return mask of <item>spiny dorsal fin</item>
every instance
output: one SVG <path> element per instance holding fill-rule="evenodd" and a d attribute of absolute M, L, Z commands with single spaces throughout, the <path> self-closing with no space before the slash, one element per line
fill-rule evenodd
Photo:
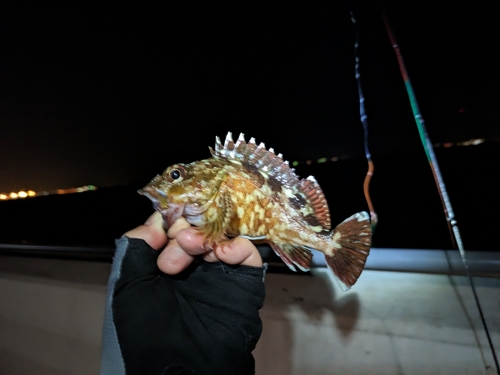
<path fill-rule="evenodd" d="M 327 202 L 319 185 L 312 175 L 306 179 L 299 180 L 293 168 L 290 168 L 288 161 L 284 161 L 282 154 L 276 155 L 273 149 L 266 150 L 264 143 L 257 145 L 254 138 L 251 138 L 247 144 L 243 134 L 240 134 L 236 143 L 233 140 L 231 132 L 228 132 L 223 146 L 218 136 L 216 139 L 215 150 L 210 148 L 211 153 L 215 157 L 225 158 L 229 160 L 236 160 L 253 168 L 257 168 L 287 187 L 301 192 L 311 207 L 317 220 L 322 227 L 326 229 L 331 229 L 331 221 Z"/>
<path fill-rule="evenodd" d="M 323 192 L 321 188 L 313 176 L 310 176 L 306 179 L 302 179 L 300 182 L 300 190 L 305 196 L 307 200 L 311 206 L 318 221 L 325 229 L 331 229 L 331 222 L 329 210 L 327 202 Z"/>
<path fill-rule="evenodd" d="M 243 134 L 240 134 L 235 144 L 232 138 L 232 133 L 228 132 L 223 146 L 218 136 L 216 139 L 215 150 L 210 148 L 211 153 L 215 157 L 225 158 L 229 160 L 236 160 L 254 168 L 257 168 L 285 185 L 299 189 L 299 178 L 294 174 L 294 169 L 289 167 L 289 162 L 283 160 L 282 154 L 276 155 L 273 149 L 267 150 L 264 143 L 257 145 L 254 138 L 251 138 L 247 144 Z"/>

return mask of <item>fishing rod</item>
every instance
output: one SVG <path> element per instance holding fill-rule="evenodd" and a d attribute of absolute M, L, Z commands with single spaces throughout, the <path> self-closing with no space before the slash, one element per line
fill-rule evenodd
<path fill-rule="evenodd" d="M 371 154 L 368 145 L 368 124 L 365 106 L 365 98 L 363 94 L 360 78 L 359 63 L 359 55 L 358 51 L 359 45 L 359 32 L 356 20 L 351 10 L 350 14 L 352 23 L 353 23 L 356 29 L 356 37 L 354 47 L 355 69 L 355 77 L 357 82 L 357 86 L 359 98 L 359 102 L 360 120 L 363 127 L 365 156 L 368 163 L 368 170 L 364 180 L 363 189 L 366 201 L 370 212 L 371 224 L 372 233 L 373 232 L 378 222 L 378 216 L 376 212 L 370 196 L 369 189 L 371 179 L 374 173 L 374 163 L 371 158 Z"/>
<path fill-rule="evenodd" d="M 460 255 L 467 275 L 487 338 L 497 370 L 500 374 L 500 367 L 494 346 L 488 329 L 471 274 L 460 233 L 452 206 L 441 173 L 431 142 L 426 129 L 424 120 L 422 116 L 403 60 L 402 55 L 391 27 L 387 17 L 383 10 L 382 15 L 388 36 L 394 49 L 410 102 L 415 121 L 417 126 L 421 141 L 435 181 L 440 196 L 454 248 L 459 250 Z"/>

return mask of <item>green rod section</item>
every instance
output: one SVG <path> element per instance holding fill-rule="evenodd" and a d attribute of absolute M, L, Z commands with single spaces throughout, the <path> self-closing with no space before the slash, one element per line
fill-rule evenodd
<path fill-rule="evenodd" d="M 402 56 L 386 15 L 383 11 L 382 14 L 386 29 L 397 57 L 401 73 L 403 77 L 413 113 L 422 143 L 427 157 L 441 198 L 451 237 L 454 247 L 458 249 L 472 289 L 475 300 L 483 325 L 497 371 L 500 375 L 500 365 L 496 353 L 477 294 L 470 271 L 460 233 L 448 195 L 446 187 L 443 181 L 437 160 L 434 153 L 432 144 L 426 130 L 424 121 L 421 115 L 408 74 L 406 70 Z"/>
<path fill-rule="evenodd" d="M 408 77 L 405 81 L 405 85 L 409 98 L 411 106 L 417 126 L 421 141 L 425 151 L 428 161 L 432 164 L 432 160 L 429 148 L 428 148 L 426 140 L 428 139 L 423 121 L 413 90 L 413 89 L 410 81 Z"/>

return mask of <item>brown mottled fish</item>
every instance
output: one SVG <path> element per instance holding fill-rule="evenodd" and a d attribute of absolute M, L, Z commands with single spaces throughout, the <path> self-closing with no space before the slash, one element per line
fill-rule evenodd
<path fill-rule="evenodd" d="M 360 212 L 350 217 L 331 230 L 330 215 L 326 199 L 317 181 L 311 176 L 306 179 L 299 179 L 280 154 L 276 155 L 272 149 L 267 150 L 262 142 L 258 147 L 253 138 L 247 143 L 242 133 L 235 144 L 229 132 L 223 145 L 217 136 L 215 150 L 210 147 L 211 158 L 187 164 L 174 164 L 157 176 L 139 192 L 152 200 L 155 208 L 162 214 L 166 228 L 182 216 L 191 224 L 199 228 L 209 243 L 216 243 L 229 237 L 239 236 L 247 238 L 257 243 L 268 243 L 290 269 L 308 271 L 312 258 L 311 248 L 324 253 L 328 267 L 332 270 L 345 291 L 355 283 L 363 269 L 371 245 L 371 230 L 369 217 L 366 212 Z"/>

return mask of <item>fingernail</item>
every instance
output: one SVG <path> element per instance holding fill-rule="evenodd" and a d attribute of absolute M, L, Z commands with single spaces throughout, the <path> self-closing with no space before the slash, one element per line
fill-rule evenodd
<path fill-rule="evenodd" d="M 160 219 L 161 219 L 161 215 L 156 211 L 146 220 L 147 221 L 143 224 L 147 226 L 150 225 L 151 225 Z"/>
<path fill-rule="evenodd" d="M 184 255 L 184 251 L 181 247 L 173 245 L 174 246 L 169 247 L 163 256 L 163 261 L 166 261 L 170 263 L 174 263 Z"/>

